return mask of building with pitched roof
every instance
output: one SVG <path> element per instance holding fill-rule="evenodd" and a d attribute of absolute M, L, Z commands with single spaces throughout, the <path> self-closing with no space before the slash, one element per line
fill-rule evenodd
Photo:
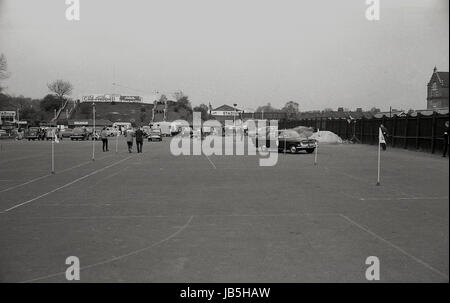
<path fill-rule="evenodd" d="M 437 71 L 437 68 L 435 67 L 432 75 L 427 85 L 427 109 L 438 109 L 447 108 L 448 110 L 449 104 L 449 72 L 445 72 Z"/>

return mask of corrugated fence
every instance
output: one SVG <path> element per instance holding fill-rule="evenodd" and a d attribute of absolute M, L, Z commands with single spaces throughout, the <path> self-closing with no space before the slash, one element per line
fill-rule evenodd
<path fill-rule="evenodd" d="M 421 150 L 433 153 L 442 150 L 444 142 L 443 136 L 445 128 L 445 121 L 449 121 L 449 114 L 441 114 L 435 113 L 431 115 L 423 115 L 419 113 L 415 115 L 398 116 L 377 118 L 362 118 L 353 120 L 342 118 L 336 118 L 334 119 L 322 117 L 307 119 L 291 120 L 280 117 L 276 117 L 268 113 L 263 118 L 270 119 L 279 119 L 278 129 L 291 128 L 298 126 L 309 126 L 317 129 L 330 131 L 338 135 L 345 140 L 351 140 L 365 144 L 378 144 L 378 128 L 382 123 L 388 130 L 388 145 L 399 148 Z"/>

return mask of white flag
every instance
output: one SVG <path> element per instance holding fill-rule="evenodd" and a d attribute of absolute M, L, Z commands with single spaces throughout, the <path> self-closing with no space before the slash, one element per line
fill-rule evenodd
<path fill-rule="evenodd" d="M 54 137 L 55 143 L 59 143 L 59 140 L 57 135 L 55 131 L 54 133 Z"/>
<path fill-rule="evenodd" d="M 379 129 L 379 144 L 386 144 L 386 142 L 382 131 L 380 127 Z"/>

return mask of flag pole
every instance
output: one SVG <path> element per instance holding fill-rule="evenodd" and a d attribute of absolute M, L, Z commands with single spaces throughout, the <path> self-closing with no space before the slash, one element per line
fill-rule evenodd
<path fill-rule="evenodd" d="M 381 146 L 381 141 L 380 137 L 381 139 L 380 132 L 381 134 L 381 130 L 379 127 L 379 134 L 378 151 L 378 162 L 377 177 L 377 181 L 376 185 L 379 186 L 380 184 L 380 162 Z"/>

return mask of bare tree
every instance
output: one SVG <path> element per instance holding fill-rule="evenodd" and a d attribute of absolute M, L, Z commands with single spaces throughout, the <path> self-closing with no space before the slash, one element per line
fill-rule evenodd
<path fill-rule="evenodd" d="M 47 84 L 49 91 L 53 93 L 59 98 L 61 102 L 61 106 L 63 105 L 64 97 L 69 95 L 72 93 L 73 87 L 71 83 L 67 81 L 61 80 L 56 80 L 51 83 Z"/>
<path fill-rule="evenodd" d="M 5 54 L 0 54 L 0 81 L 3 80 L 7 79 L 10 75 L 7 69 L 7 61 L 5 56 L 3 55 Z M 1 85 L 0 88 L 0 92 L 1 92 L 3 88 Z"/>

